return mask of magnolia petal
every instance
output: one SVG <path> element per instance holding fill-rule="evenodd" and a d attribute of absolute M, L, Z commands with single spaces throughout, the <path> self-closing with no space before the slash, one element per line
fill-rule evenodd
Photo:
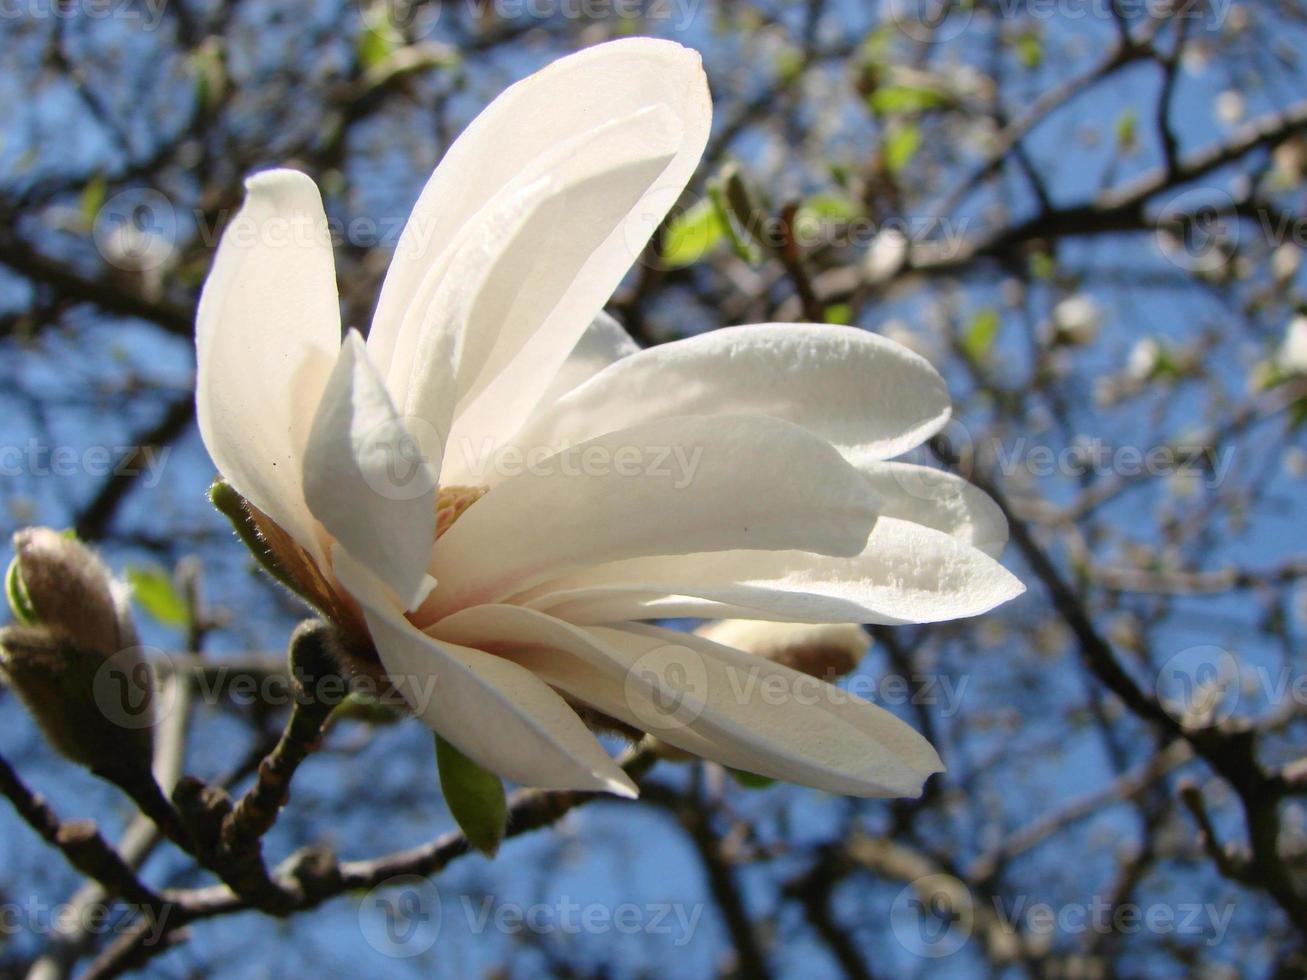
<path fill-rule="evenodd" d="M 419 614 L 424 625 L 460 607 L 495 600 L 571 570 L 623 558 L 719 550 L 802 548 L 822 553 L 852 555 L 861 552 L 875 519 L 875 501 L 865 480 L 830 445 L 795 425 L 764 417 L 718 416 L 658 420 L 594 439 L 550 458 L 525 460 L 525 471 L 506 480 L 470 507 L 435 546 L 430 572 L 443 584 Z"/>
<path fill-rule="evenodd" d="M 684 644 L 707 658 L 715 659 L 741 676 L 757 670 L 759 678 L 772 678 L 778 688 L 791 693 L 797 709 L 805 708 L 812 693 L 819 693 L 821 710 L 850 725 L 894 760 L 909 769 L 904 784 L 897 788 L 891 780 L 898 766 L 881 764 L 885 769 L 881 783 L 888 795 L 919 796 L 921 785 L 928 776 L 946 770 L 938 753 L 925 737 L 893 714 L 854 694 L 821 680 L 813 685 L 815 679 L 783 664 L 771 662 L 706 637 L 645 624 L 629 624 L 623 632 L 643 637 L 648 642 Z"/>
<path fill-rule="evenodd" d="M 924 358 L 883 337 L 856 328 L 809 324 L 763 324 L 722 329 L 644 350 L 616 362 L 533 418 L 515 442 L 525 447 L 566 445 L 653 418 L 681 415 L 722 413 L 767 415 L 791 421 L 825 438 L 851 459 L 884 459 L 904 453 L 938 431 L 950 418 L 950 403 L 944 381 Z"/>
<path fill-rule="evenodd" d="M 737 768 L 842 794 L 862 796 L 915 796 L 927 776 L 942 769 L 937 754 L 919 734 L 889 713 L 827 683 L 786 667 L 674 630 L 647 633 L 634 629 L 580 628 L 533 611 L 509 605 L 488 605 L 461 610 L 431 628 L 433 632 L 457 642 L 477 641 L 526 666 L 556 688 L 632 726 L 651 732 L 670 744 Z"/>
<path fill-rule="evenodd" d="M 639 352 L 640 347 L 619 322 L 606 312 L 601 311 L 582 335 L 540 399 L 539 405 L 542 410 L 547 410 L 560 398 L 618 360 Z"/>
<path fill-rule="evenodd" d="M 537 180 L 498 197 L 471 221 L 458 240 L 434 266 L 419 302 L 409 312 L 388 384 L 406 413 L 438 437 L 447 432 L 454 447 L 502 442 L 517 429 L 618 282 L 620 270 L 608 279 L 594 269 L 604 250 L 619 247 L 605 241 L 671 159 L 679 142 L 679 123 L 669 109 L 655 106 L 586 133 Z M 468 483 L 459 465 L 471 456 L 465 448 L 450 455 L 447 483 Z"/>
<path fill-rule="evenodd" d="M 849 558 L 790 551 L 727 551 L 674 557 L 658 556 L 610 563 L 554 580 L 515 596 L 511 600 L 577 623 L 607 623 L 641 619 L 678 617 L 735 618 L 782 621 L 871 623 L 889 625 L 943 621 L 981 614 L 1025 591 L 1014 575 L 985 553 L 935 529 L 887 516 L 879 517 L 862 554 Z"/>
<path fill-rule="evenodd" d="M 345 340 L 314 419 L 304 460 L 304 495 L 313 514 L 346 550 L 394 590 L 407 609 L 417 604 L 431 588 L 425 573 L 431 542 L 435 538 L 437 475 L 394 407 L 358 333 L 352 330 Z"/>
<path fill-rule="evenodd" d="M 633 782 L 611 758 L 563 699 L 532 673 L 516 663 L 469 646 L 432 639 L 415 629 L 398 611 L 366 569 L 335 547 L 336 572 L 345 587 L 362 604 L 368 627 L 388 676 L 423 721 L 480 766 L 523 785 L 551 789 L 596 790 L 632 798 L 639 794 Z"/>
<path fill-rule="evenodd" d="M 600 311 L 648 238 L 640 201 L 672 159 L 681 129 L 672 112 L 657 106 L 605 130 L 549 176 L 555 186 L 487 269 L 467 323 L 458 372 L 458 403 L 451 438 L 500 444 L 508 440 L 521 426 L 584 331 Z"/>
<path fill-rule="evenodd" d="M 557 184 L 551 177 L 543 177 L 508 194 L 502 195 L 463 230 L 459 243 L 444 252 L 431 271 L 419 302 L 410 310 L 388 381 L 388 388 L 416 432 L 424 452 L 442 460 L 457 404 L 459 367 L 476 304 L 496 268 L 496 263 Z M 511 288 L 506 291 L 509 298 L 516 292 Z M 453 473 L 453 482 L 460 482 L 457 473 Z"/>
<path fill-rule="evenodd" d="M 882 503 L 881 512 L 885 515 L 936 529 L 997 559 L 1008 541 L 1008 523 L 1000 507 L 984 492 L 959 476 L 936 468 L 896 461 L 863 462 L 859 467 Z"/>
<path fill-rule="evenodd" d="M 247 179 L 245 204 L 226 227 L 199 302 L 196 325 L 197 371 L 196 407 L 201 436 L 217 468 L 236 490 L 279 525 L 320 562 L 324 557 L 316 526 L 304 502 L 301 475 L 309 425 L 340 345 L 340 318 L 330 238 L 320 196 L 311 178 L 291 170 L 272 170 Z"/>
<path fill-rule="evenodd" d="M 680 136 L 672 158 L 656 184 L 647 188 L 633 209 L 637 217 L 615 235 L 641 247 L 686 185 L 707 141 L 711 120 L 711 104 L 699 55 L 673 42 L 635 37 L 593 47 L 558 61 L 507 89 L 477 116 L 451 147 L 425 187 L 402 234 L 377 307 L 370 338 L 378 364 L 388 370 L 402 322 L 436 256 L 483 206 L 525 171 L 531 171 L 553 149 L 605 123 L 651 107 L 666 107 L 680 123 Z M 637 256 L 609 249 L 606 263 L 622 260 L 619 277 Z M 612 270 L 595 268 L 593 272 L 607 279 Z"/>

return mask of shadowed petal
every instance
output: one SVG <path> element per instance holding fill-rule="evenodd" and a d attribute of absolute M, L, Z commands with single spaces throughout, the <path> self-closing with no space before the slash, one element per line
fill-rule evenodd
<path fill-rule="evenodd" d="M 247 179 L 245 203 L 226 228 L 201 295 L 196 322 L 197 373 L 196 412 L 203 440 L 217 468 L 237 491 L 276 522 L 320 562 L 324 557 L 318 533 L 303 498 L 301 472 L 309 425 L 340 345 L 340 320 L 332 251 L 320 194 L 310 178 L 293 170 L 272 170 Z"/>
<path fill-rule="evenodd" d="M 925 739 L 890 713 L 816 678 L 695 636 L 667 630 L 580 628 L 520 607 L 498 605 L 466 608 L 431 629 L 442 636 L 494 645 L 556 687 L 614 717 L 694 753 L 744 770 L 838 793 L 861 796 L 916 796 L 928 775 L 943 770 L 937 755 Z"/>
<path fill-rule="evenodd" d="M 335 548 L 336 572 L 347 589 L 360 601 L 376 647 L 387 673 L 425 723 L 482 767 L 521 784 L 548 789 L 598 790 L 633 798 L 639 792 L 561 697 L 521 665 L 468 646 L 437 641 L 412 628 L 366 570 Z"/>

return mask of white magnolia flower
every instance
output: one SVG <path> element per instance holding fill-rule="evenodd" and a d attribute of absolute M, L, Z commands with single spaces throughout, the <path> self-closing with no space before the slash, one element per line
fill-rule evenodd
<path fill-rule="evenodd" d="M 523 785 L 636 792 L 572 707 L 581 704 L 725 765 L 836 792 L 869 796 L 914 794 L 941 763 L 928 742 L 890 714 L 789 669 L 701 637 L 639 622 L 668 616 L 899 624 L 977 615 L 1022 591 L 995 559 L 1007 529 L 993 502 L 961 481 L 889 460 L 936 432 L 950 415 L 944 383 L 922 358 L 868 332 L 825 325 L 740 326 L 641 351 L 601 309 L 689 179 L 708 137 L 711 107 L 698 55 L 673 43 L 634 38 L 588 49 L 508 89 L 467 128 L 427 183 L 396 249 L 366 342 L 352 330 L 343 342 L 330 241 L 319 193 L 306 175 L 280 169 L 251 177 L 244 206 L 224 235 L 198 309 L 198 405 L 202 436 L 220 472 L 245 498 L 279 560 L 327 615 L 359 638 L 429 726 L 477 763 Z"/>

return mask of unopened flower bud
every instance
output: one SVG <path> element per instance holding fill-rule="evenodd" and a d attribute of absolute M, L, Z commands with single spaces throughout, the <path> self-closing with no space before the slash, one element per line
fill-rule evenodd
<path fill-rule="evenodd" d="M 69 759 L 107 777 L 118 779 L 150 771 L 153 756 L 152 677 L 136 649 L 129 647 L 111 656 L 78 646 L 69 636 L 43 626 L 15 626 L 0 630 L 0 670 L 33 715 L 53 746 Z M 136 714 L 145 721 L 125 725 L 106 705 L 110 682 L 117 676 L 133 686 L 133 697 L 145 710 Z"/>
<path fill-rule="evenodd" d="M 74 538 L 49 528 L 25 528 L 14 535 L 15 557 L 6 576 L 7 594 L 15 616 L 20 622 L 43 627 L 62 638 L 79 651 L 107 656 L 135 643 L 134 632 L 124 599 L 116 594 L 114 581 L 108 569 L 93 551 Z"/>
<path fill-rule="evenodd" d="M 817 624 L 773 622 L 749 620 L 723 620 L 700 627 L 696 633 L 712 641 L 744 651 L 825 680 L 845 675 L 852 671 L 871 646 L 871 639 L 860 626 L 853 624 Z"/>

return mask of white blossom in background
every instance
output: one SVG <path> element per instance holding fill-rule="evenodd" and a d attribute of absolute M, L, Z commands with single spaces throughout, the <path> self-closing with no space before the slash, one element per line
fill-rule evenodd
<path fill-rule="evenodd" d="M 941 764 L 931 745 L 895 716 L 782 665 L 707 638 L 642 622 L 667 617 L 890 624 L 929 622 L 979 614 L 1023 591 L 996 560 L 1008 531 L 995 503 L 958 478 L 891 460 L 939 431 L 951 414 L 944 382 L 922 357 L 870 332 L 826 325 L 770 324 L 730 328 L 641 351 L 602 308 L 690 178 L 708 137 L 712 109 L 698 55 L 674 43 L 630 38 L 567 57 L 506 91 L 458 139 L 420 194 L 384 282 L 368 336 L 342 331 L 323 202 L 309 177 L 282 169 L 251 177 L 244 206 L 222 239 L 199 306 L 197 407 L 204 441 L 221 474 L 243 497 L 284 569 L 408 696 L 414 712 L 475 763 L 523 785 L 636 792 L 572 706 L 584 705 L 690 752 L 738 769 L 840 793 L 868 796 L 914 795 Z"/>
<path fill-rule="evenodd" d="M 1096 300 L 1091 296 L 1084 294 L 1075 294 L 1064 299 L 1055 306 L 1051 315 L 1052 324 L 1057 336 L 1067 342 L 1079 345 L 1091 344 L 1097 336 L 1102 324 L 1102 312 Z"/>
<path fill-rule="evenodd" d="M 1161 347 L 1154 338 L 1140 338 L 1132 347 L 1127 357 L 1126 374 L 1129 378 L 1138 381 L 1145 380 L 1151 376 L 1160 361 L 1161 355 Z"/>
<path fill-rule="evenodd" d="M 832 679 L 850 673 L 871 647 L 871 637 L 856 623 L 791 623 L 735 619 L 712 622 L 696 629 L 696 633 L 711 640 L 795 669 L 811 676 Z"/>
<path fill-rule="evenodd" d="M 1274 249 L 1271 258 L 1271 268 L 1276 281 L 1280 283 L 1286 283 L 1294 277 L 1301 266 L 1302 252 L 1298 245 L 1292 242 L 1287 242 Z"/>
<path fill-rule="evenodd" d="M 1281 371 L 1287 374 L 1307 374 L 1307 316 L 1298 315 L 1291 320 L 1276 356 L 1276 361 Z"/>
<path fill-rule="evenodd" d="M 1230 125 L 1240 122 L 1246 114 L 1246 100 L 1242 93 L 1234 89 L 1226 89 L 1217 95 L 1214 103 L 1217 120 Z"/>

